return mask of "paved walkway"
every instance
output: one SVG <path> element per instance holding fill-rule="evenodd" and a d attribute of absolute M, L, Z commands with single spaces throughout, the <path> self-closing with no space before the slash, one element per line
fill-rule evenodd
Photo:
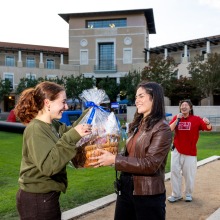
<path fill-rule="evenodd" d="M 196 180 L 195 191 L 193 195 L 193 203 L 186 203 L 181 201 L 174 204 L 167 203 L 167 208 L 166 206 L 168 220 L 206 220 L 220 220 L 220 189 L 219 185 L 220 181 L 220 156 L 213 156 L 197 163 L 198 168 Z M 78 219 L 81 220 L 110 220 L 114 219 L 114 213 L 116 194 L 112 194 L 102 198 L 67 211 L 62 213 L 62 220 Z M 167 173 L 165 177 L 165 183 L 167 191 L 167 196 L 171 194 L 170 177 L 170 173 Z M 218 202 L 216 203 L 213 196 L 217 197 Z M 214 184 L 214 187 L 211 187 L 211 184 Z"/>

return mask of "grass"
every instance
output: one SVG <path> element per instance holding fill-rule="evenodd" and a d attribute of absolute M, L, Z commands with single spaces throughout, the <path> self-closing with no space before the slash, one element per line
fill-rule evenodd
<path fill-rule="evenodd" d="M 113 183 L 115 176 L 115 170 L 111 167 L 103 167 L 95 169 L 94 168 L 80 169 L 74 169 L 68 165 L 67 168 L 69 185 L 66 194 L 61 194 L 60 202 L 62 211 L 65 211 L 91 201 L 110 194 L 114 192 Z M 2 220 L 7 219 L 14 220 L 18 219 L 16 208 L 15 196 L 18 189 L 18 179 L 21 157 L 22 135 L 13 133 L 0 132 L 0 183 L 1 189 L 0 212 L 0 219 Z M 220 155 L 220 133 L 214 132 L 201 132 L 198 144 L 198 161 L 214 155 Z M 169 155 L 166 168 L 166 172 L 169 172 L 170 168 L 170 153 Z M 125 142 L 120 142 L 120 147 L 124 146 Z"/>

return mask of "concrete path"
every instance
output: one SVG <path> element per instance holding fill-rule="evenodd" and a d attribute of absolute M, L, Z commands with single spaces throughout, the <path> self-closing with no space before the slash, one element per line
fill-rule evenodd
<path fill-rule="evenodd" d="M 62 214 L 62 220 L 78 219 L 93 220 L 104 220 L 102 219 L 108 220 L 112 220 L 114 216 L 114 211 L 116 196 L 116 194 L 112 194 L 107 196 L 91 202 L 75 208 L 64 212 Z M 220 156 L 213 156 L 211 157 L 198 162 L 197 164 L 198 168 L 204 166 L 204 165 L 215 161 L 220 160 Z M 210 213 L 210 216 L 205 219 L 210 220 L 220 220 L 220 201 L 219 199 L 218 209 L 215 209 L 214 212 Z M 165 175 L 166 186 L 170 179 L 170 172 Z M 169 215 L 169 209 L 172 209 L 173 205 L 177 205 L 176 204 L 169 204 L 168 202 L 167 207 L 167 212 Z M 208 172 L 209 172 L 209 176 L 214 176 L 216 175 L 211 173 L 217 171 L 214 169 L 209 169 Z M 201 202 L 199 197 L 196 201 L 200 201 L 201 205 L 203 200 L 204 196 L 199 195 L 199 192 L 197 196 L 201 196 Z M 199 175 L 203 173 L 201 172 L 197 172 L 197 177 L 195 178 L 199 179 Z M 186 212 L 188 207 L 184 205 L 182 205 L 182 209 L 186 209 Z M 215 190 L 210 188 L 210 192 L 217 193 Z M 169 195 L 171 189 L 167 189 L 167 195 Z M 220 183 L 220 175 L 218 175 L 219 179 L 215 179 Z M 174 219 L 170 213 L 170 217 L 166 219 Z M 190 219 L 192 218 L 187 218 L 187 213 L 185 217 L 185 219 Z M 195 204 L 197 203 L 193 201 L 191 204 Z M 180 220 L 181 218 L 179 215 L 178 218 Z M 220 172 L 220 167 L 219 170 Z M 209 178 L 208 176 L 206 177 Z"/>

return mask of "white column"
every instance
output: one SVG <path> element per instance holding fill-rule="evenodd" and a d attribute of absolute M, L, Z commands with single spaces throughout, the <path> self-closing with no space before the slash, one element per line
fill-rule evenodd
<path fill-rule="evenodd" d="M 164 58 L 166 61 L 168 54 L 168 49 L 166 47 L 164 50 Z"/>
<path fill-rule="evenodd" d="M 21 51 L 19 49 L 18 54 L 18 62 L 22 62 L 21 57 Z"/>
<path fill-rule="evenodd" d="M 43 57 L 43 52 L 40 52 L 40 59 L 39 68 L 43 69 L 44 68 Z"/>
<path fill-rule="evenodd" d="M 18 51 L 18 56 L 17 67 L 23 67 L 22 58 L 21 51 Z"/>
<path fill-rule="evenodd" d="M 40 63 L 43 63 L 43 54 L 44 53 L 40 52 Z"/>
<path fill-rule="evenodd" d="M 60 59 L 60 65 L 63 65 L 63 54 L 61 54 Z"/>
<path fill-rule="evenodd" d="M 206 51 L 207 55 L 209 53 L 211 53 L 210 45 L 210 41 L 207 41 L 206 44 Z"/>
<path fill-rule="evenodd" d="M 187 54 L 188 56 L 187 49 L 187 45 L 184 45 L 184 56 L 182 58 L 182 62 L 180 63 L 188 63 L 188 58 Z"/>
<path fill-rule="evenodd" d="M 116 80 L 117 83 L 120 84 L 120 77 L 117 77 Z"/>
<path fill-rule="evenodd" d="M 187 57 L 187 45 L 184 45 L 184 57 Z"/>
<path fill-rule="evenodd" d="M 149 62 L 150 57 L 150 53 L 151 52 L 147 51 L 147 55 L 146 59 L 148 59 L 145 61 Z"/>

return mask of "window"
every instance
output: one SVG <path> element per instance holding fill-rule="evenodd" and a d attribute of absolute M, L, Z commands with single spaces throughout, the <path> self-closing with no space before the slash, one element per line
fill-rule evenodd
<path fill-rule="evenodd" d="M 179 73 L 179 69 L 176 69 L 176 72 L 174 69 L 173 73 L 173 77 L 177 79 L 180 78 Z"/>
<path fill-rule="evenodd" d="M 123 50 L 123 64 L 131 64 L 132 62 L 132 49 L 130 48 L 126 48 L 124 49 Z"/>
<path fill-rule="evenodd" d="M 190 55 L 188 51 L 187 53 L 187 57 L 191 56 Z M 184 53 L 182 53 L 181 56 L 184 57 Z"/>
<path fill-rule="evenodd" d="M 190 53 L 191 52 L 187 51 L 187 59 L 188 63 L 190 59 Z M 182 61 L 184 57 L 184 53 L 182 53 L 181 55 Z"/>
<path fill-rule="evenodd" d="M 4 80 L 9 80 L 10 82 L 10 87 L 13 91 L 14 85 L 14 74 L 12 73 L 4 73 L 3 78 L 4 76 Z"/>
<path fill-rule="evenodd" d="M 27 57 L 26 62 L 26 67 L 32 68 L 36 67 L 35 58 L 33 57 Z"/>
<path fill-rule="evenodd" d="M 206 49 L 202 49 L 201 51 L 200 49 L 200 55 L 202 55 L 207 54 Z"/>
<path fill-rule="evenodd" d="M 205 59 L 206 57 L 207 59 L 207 53 L 205 48 L 203 49 L 201 49 L 200 52 L 200 58 L 199 56 L 200 61 L 204 61 Z"/>
<path fill-rule="evenodd" d="M 56 80 L 57 78 L 57 76 L 55 75 L 47 75 L 47 79 L 50 80 Z"/>
<path fill-rule="evenodd" d="M 80 65 L 88 65 L 88 50 L 80 50 Z"/>
<path fill-rule="evenodd" d="M 99 59 L 98 57 L 99 64 L 97 65 L 99 66 L 99 70 L 112 70 L 114 67 L 114 44 L 112 43 L 99 43 L 98 50 Z"/>
<path fill-rule="evenodd" d="M 52 59 L 47 59 L 46 62 L 46 68 L 49 69 L 55 69 L 55 61 Z"/>
<path fill-rule="evenodd" d="M 110 28 L 119 27 L 126 27 L 127 25 L 127 21 L 124 17 L 123 19 L 117 19 L 101 20 L 94 20 L 86 21 L 86 28 L 107 28 L 112 27 Z"/>
<path fill-rule="evenodd" d="M 13 56 L 6 56 L 5 65 L 8 66 L 15 66 L 15 57 Z"/>
<path fill-rule="evenodd" d="M 33 80 L 37 79 L 36 78 L 36 74 L 27 73 L 26 76 L 26 78 Z"/>

